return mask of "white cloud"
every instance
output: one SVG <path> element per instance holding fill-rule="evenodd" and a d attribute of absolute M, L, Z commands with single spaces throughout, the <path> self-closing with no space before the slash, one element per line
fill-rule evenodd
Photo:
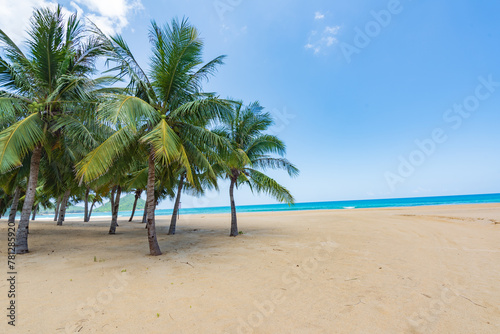
<path fill-rule="evenodd" d="M 306 49 L 312 49 L 316 55 L 317 54 L 320 53 L 323 49 L 328 48 L 338 43 L 338 39 L 336 37 L 339 33 L 341 27 L 337 25 L 335 26 L 327 26 L 324 28 L 320 29 L 321 33 L 316 30 L 311 31 L 309 35 L 309 39 L 307 44 L 305 46 Z"/>
<path fill-rule="evenodd" d="M 43 0 L 25 0 L 21 1 L 5 0 L 0 0 L 0 28 L 12 39 L 17 43 L 25 39 L 26 37 L 25 29 L 29 24 L 29 20 L 32 14 L 34 8 L 52 6 L 56 6 L 57 3 Z"/>
<path fill-rule="evenodd" d="M 318 11 L 318 12 L 315 13 L 315 20 L 319 20 L 324 19 L 325 15 Z"/>
<path fill-rule="evenodd" d="M 326 36 L 323 40 L 325 43 L 327 47 L 329 47 L 333 45 L 333 44 L 337 42 L 337 39 L 333 37 L 329 36 L 327 38 Z"/>
<path fill-rule="evenodd" d="M 122 28 L 117 29 L 115 22 L 111 19 L 107 17 L 94 14 L 87 14 L 86 17 L 96 25 L 104 34 L 109 35 L 113 35 L 120 32 Z"/>
<path fill-rule="evenodd" d="M 128 19 L 133 12 L 143 8 L 140 0 L 75 0 L 71 2 L 71 10 L 63 8 L 63 12 L 66 17 L 72 12 L 77 11 L 81 17 L 84 15 L 96 24 L 106 33 L 111 34 L 119 33 L 129 24 Z M 52 0 L 0 0 L 0 28 L 17 43 L 25 40 L 27 36 L 25 31 L 29 25 L 29 20 L 32 14 L 34 8 L 39 8 L 48 6 L 53 7 L 57 6 L 57 2 Z"/>
<path fill-rule="evenodd" d="M 113 34 L 120 33 L 128 24 L 128 18 L 133 11 L 143 9 L 143 6 L 140 0 L 74 0 L 75 3 L 86 8 L 89 13 L 86 16 L 100 28 L 104 32 L 108 34 Z"/>
<path fill-rule="evenodd" d="M 337 35 L 340 29 L 340 26 L 336 25 L 338 26 L 329 27 L 328 25 L 325 29 L 324 32 L 328 34 Z"/>
<path fill-rule="evenodd" d="M 81 18 L 84 14 L 84 13 L 83 9 L 79 6 L 73 1 L 71 1 L 70 4 L 78 14 Z"/>

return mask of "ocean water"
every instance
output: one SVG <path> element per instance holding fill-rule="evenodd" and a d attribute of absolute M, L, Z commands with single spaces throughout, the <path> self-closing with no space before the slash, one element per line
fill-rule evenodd
<path fill-rule="evenodd" d="M 259 205 L 237 206 L 237 212 L 265 212 L 288 211 L 317 210 L 342 209 L 377 208 L 396 207 L 407 207 L 437 205 L 466 204 L 491 203 L 500 203 L 500 194 L 481 194 L 479 195 L 471 195 L 449 196 L 386 199 L 364 200 L 358 200 L 319 202 L 297 203 L 291 206 L 284 204 Z M 182 208 L 179 214 L 213 214 L 230 213 L 230 206 L 222 207 L 190 208 Z M 160 209 L 156 211 L 156 215 L 172 215 L 172 209 Z M 111 213 L 93 213 L 91 217 L 110 217 Z M 66 217 L 71 218 L 83 218 L 83 214 L 67 214 Z M 119 212 L 119 217 L 129 217 L 131 213 L 130 211 Z M 138 219 L 142 216 L 143 210 L 137 210 L 135 218 Z M 39 215 L 38 218 L 46 218 L 54 215 Z"/>

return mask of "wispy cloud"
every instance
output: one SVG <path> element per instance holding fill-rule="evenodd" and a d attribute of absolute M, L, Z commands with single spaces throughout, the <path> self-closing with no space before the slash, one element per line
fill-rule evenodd
<path fill-rule="evenodd" d="M 341 29 L 339 25 L 325 26 L 323 22 L 320 25 L 320 29 L 316 30 L 312 30 L 309 35 L 308 41 L 304 47 L 308 50 L 312 50 L 316 54 L 320 53 L 321 51 L 334 45 L 338 43 L 337 35 L 339 34 L 340 29 Z M 325 15 L 320 12 L 315 12 L 315 20 L 320 20 L 324 19 Z"/>
<path fill-rule="evenodd" d="M 333 26 L 331 27 L 327 26 L 324 31 L 326 34 L 337 35 L 340 29 L 340 26 Z"/>
<path fill-rule="evenodd" d="M 315 13 L 315 20 L 321 20 L 325 18 L 325 15 L 322 13 L 318 11 L 318 12 Z"/>
<path fill-rule="evenodd" d="M 86 17 L 91 20 L 104 32 L 108 34 L 114 34 L 119 33 L 129 24 L 128 20 L 134 11 L 144 8 L 140 0 L 75 0 L 70 3 L 71 8 L 64 8 L 63 13 L 67 16 L 72 12 L 77 11 L 81 17 Z M 34 8 L 49 7 L 53 7 L 57 6 L 57 2 L 52 0 L 24 0 L 20 1 L 6 0 L 0 0 L 0 28 L 10 36 L 15 42 L 19 42 L 23 40 L 27 37 L 25 31 L 29 24 L 29 20 L 32 14 Z"/>

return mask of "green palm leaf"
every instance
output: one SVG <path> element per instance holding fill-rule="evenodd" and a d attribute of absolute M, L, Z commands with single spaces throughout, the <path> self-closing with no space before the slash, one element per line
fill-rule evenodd
<path fill-rule="evenodd" d="M 43 123 L 39 113 L 34 113 L 4 130 L 0 134 L 0 173 L 4 173 L 12 169 L 21 165 L 21 161 L 23 157 L 34 149 L 38 145 L 42 144 L 44 137 Z"/>
<path fill-rule="evenodd" d="M 114 133 L 106 140 L 79 162 L 76 167 L 77 171 L 76 175 L 80 182 L 89 182 L 94 180 L 106 173 L 112 165 L 116 158 L 125 152 L 128 147 L 136 140 L 136 132 L 132 129 L 128 127 L 123 127 Z"/>
<path fill-rule="evenodd" d="M 155 158 L 160 161 L 165 165 L 179 158 L 181 151 L 181 142 L 179 138 L 176 134 L 171 128 L 168 124 L 165 119 L 161 119 L 159 123 L 148 133 L 141 138 L 140 141 L 151 145 L 153 149 L 155 154 Z"/>
<path fill-rule="evenodd" d="M 272 169 L 281 169 L 286 170 L 289 175 L 293 177 L 298 176 L 299 172 L 298 168 L 289 162 L 287 159 L 281 158 L 262 157 L 252 160 L 252 167 L 258 168 L 263 170 Z"/>
<path fill-rule="evenodd" d="M 258 171 L 253 169 L 245 169 L 249 173 L 250 183 L 252 184 L 252 188 L 256 191 L 265 193 L 273 197 L 280 202 L 283 202 L 289 204 L 294 204 L 295 200 L 289 191 L 283 186 L 273 179 Z"/>
<path fill-rule="evenodd" d="M 100 105 L 98 109 L 99 118 L 114 124 L 125 124 L 134 128 L 138 125 L 147 121 L 148 122 L 154 124 L 160 119 L 160 115 L 150 104 L 139 98 L 134 96 L 113 94 L 104 96 L 105 100 Z"/>

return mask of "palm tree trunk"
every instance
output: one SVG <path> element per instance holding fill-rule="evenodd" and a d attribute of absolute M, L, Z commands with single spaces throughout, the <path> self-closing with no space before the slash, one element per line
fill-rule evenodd
<path fill-rule="evenodd" d="M 148 167 L 147 194 L 147 203 L 148 207 L 147 212 L 147 221 L 148 239 L 150 251 L 150 255 L 157 256 L 162 254 L 157 241 L 154 211 L 155 213 L 155 195 L 154 191 L 155 181 L 155 169 L 154 152 L 152 148 L 149 156 Z"/>
<path fill-rule="evenodd" d="M 96 200 L 94 199 L 90 208 L 90 210 L 88 216 L 88 221 L 90 221 L 91 213 L 92 215 L 93 208 L 96 202 Z"/>
<path fill-rule="evenodd" d="M 34 203 L 39 171 L 40 163 L 42 152 L 42 147 L 41 146 L 34 148 L 32 155 L 30 165 L 30 173 L 24 202 L 16 235 L 15 254 L 23 254 L 29 252 L 28 245 L 28 228 L 31 211 Z"/>
<path fill-rule="evenodd" d="M 60 196 L 59 198 L 58 196 L 56 203 L 55 212 L 54 221 L 57 221 L 58 219 L 59 212 L 60 206 L 62 200 L 62 196 Z"/>
<path fill-rule="evenodd" d="M 57 225 L 60 226 L 62 225 L 64 220 L 65 220 L 65 215 L 71 191 L 69 189 L 64 193 L 63 198 L 60 207 L 58 220 L 57 221 Z"/>
<path fill-rule="evenodd" d="M 109 234 L 115 234 L 116 232 L 116 227 L 118 226 L 117 221 L 119 208 L 120 198 L 122 190 L 121 186 L 117 186 L 116 191 L 116 196 L 114 200 L 111 202 L 113 203 L 112 210 L 112 217 L 111 224 L 109 232 Z"/>
<path fill-rule="evenodd" d="M 111 208 L 113 211 L 114 203 L 114 202 L 116 190 L 117 187 L 115 185 L 111 190 L 110 198 Z"/>
<path fill-rule="evenodd" d="M 0 198 L 0 220 L 4 214 L 7 210 L 7 206 L 6 205 L 11 196 L 9 195 L 5 195 L 5 198 Z M 5 205 L 4 203 L 5 201 Z"/>
<path fill-rule="evenodd" d="M 231 182 L 229 190 L 230 194 L 231 212 L 231 229 L 230 236 L 234 237 L 238 236 L 237 218 L 234 197 L 234 188 L 236 181 L 236 179 L 231 178 Z"/>
<path fill-rule="evenodd" d="M 171 222 L 169 230 L 168 235 L 174 235 L 176 231 L 176 225 L 179 207 L 182 190 L 184 182 L 185 175 L 183 173 L 180 178 L 178 186 L 178 190 L 174 207 L 173 213 L 171 218 Z"/>
<path fill-rule="evenodd" d="M 37 204 L 34 209 L 33 211 L 31 220 L 33 220 L 34 221 L 36 217 L 37 212 L 39 208 L 39 204 Z"/>
<path fill-rule="evenodd" d="M 9 223 L 13 224 L 15 221 L 15 217 L 16 217 L 19 200 L 21 191 L 19 185 L 15 190 L 14 195 L 11 206 L 9 215 L 8 222 Z"/>
<path fill-rule="evenodd" d="M 88 187 L 86 187 L 86 190 L 84 200 L 84 222 L 88 222 L 89 221 L 88 200 L 89 195 L 90 191 L 90 188 Z"/>
<path fill-rule="evenodd" d="M 147 212 L 148 206 L 146 201 L 145 205 L 143 215 L 142 223 L 145 224 L 147 223 Z"/>
<path fill-rule="evenodd" d="M 135 195 L 135 200 L 133 206 L 132 212 L 129 220 L 127 221 L 131 222 L 133 219 L 135 213 L 136 207 L 138 200 L 142 194 L 142 189 L 140 190 L 136 190 Z"/>

